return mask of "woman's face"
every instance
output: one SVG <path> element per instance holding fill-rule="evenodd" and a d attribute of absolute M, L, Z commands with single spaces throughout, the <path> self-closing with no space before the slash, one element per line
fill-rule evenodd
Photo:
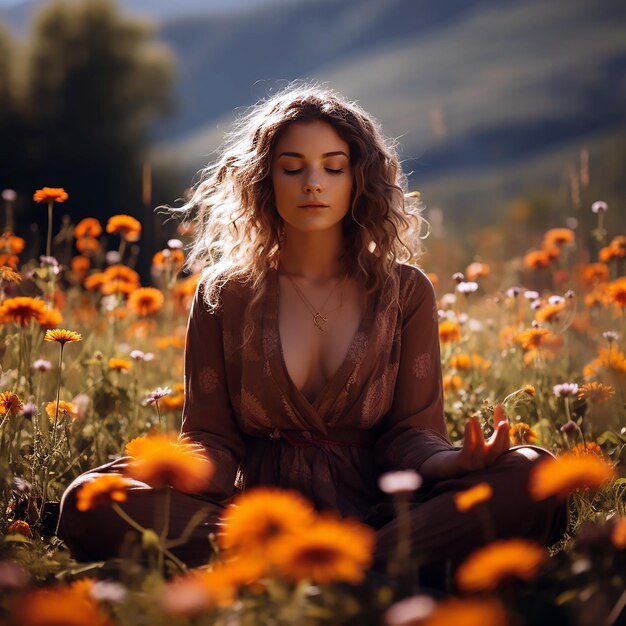
<path fill-rule="evenodd" d="M 351 167 L 349 146 L 329 123 L 321 121 L 291 123 L 283 133 L 275 147 L 271 172 L 276 208 L 284 223 L 286 231 L 292 229 L 309 232 L 326 230 L 341 226 L 341 221 L 350 209 L 353 184 L 353 172 Z"/>

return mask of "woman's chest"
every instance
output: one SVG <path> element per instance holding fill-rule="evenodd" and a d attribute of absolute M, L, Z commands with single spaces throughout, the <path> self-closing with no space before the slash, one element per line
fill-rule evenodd
<path fill-rule="evenodd" d="M 293 384 L 312 402 L 323 388 L 339 369 L 344 362 L 361 323 L 364 311 L 364 298 L 359 286 L 353 282 L 346 282 L 341 289 L 322 306 L 318 307 L 320 294 L 313 294 L 307 299 L 286 284 L 280 292 L 278 306 L 278 327 L 284 365 Z"/>

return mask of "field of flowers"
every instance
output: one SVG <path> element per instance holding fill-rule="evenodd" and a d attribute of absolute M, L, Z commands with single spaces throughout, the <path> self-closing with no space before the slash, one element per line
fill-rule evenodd
<path fill-rule="evenodd" d="M 183 401 L 183 353 L 187 315 L 199 276 L 182 273 L 188 225 L 179 225 L 179 236 L 152 257 L 152 286 L 142 286 L 135 266 L 142 224 L 128 215 L 113 215 L 105 225 L 87 216 L 74 226 L 71 253 L 66 259 L 53 244 L 55 213 L 68 196 L 63 189 L 42 188 L 33 197 L 49 209 L 49 225 L 45 253 L 36 259 L 20 258 L 26 241 L 5 227 L 0 244 L 0 621 L 21 626 L 324 624 L 353 624 L 489 626 L 550 624 L 611 626 L 626 623 L 626 354 L 626 235 L 605 232 L 602 221 L 608 205 L 598 200 L 590 209 L 599 219 L 593 234 L 598 252 L 592 258 L 585 243 L 589 234 L 562 227 L 546 231 L 541 248 L 506 263 L 475 262 L 450 277 L 430 274 L 438 294 L 447 425 L 453 441 L 460 443 L 467 419 L 472 415 L 488 437 L 499 414 L 509 415 L 511 443 L 535 443 L 553 451 L 557 458 L 539 465 L 528 486 L 534 498 L 572 498 L 570 528 L 563 541 L 547 550 L 523 539 L 496 541 L 475 552 L 449 577 L 445 591 L 418 585 L 419 555 L 407 554 L 400 531 L 398 556 L 386 576 L 371 571 L 373 530 L 357 522 L 320 515 L 298 494 L 269 489 L 249 490 L 225 513 L 221 534 L 208 538 L 215 546 L 215 559 L 204 567 L 189 569 L 174 555 L 177 541 L 166 537 L 170 486 L 191 492 L 203 488 L 213 468 L 199 446 L 177 438 Z M 141 537 L 126 557 L 98 563 L 77 563 L 54 533 L 61 494 L 76 475 L 126 453 L 133 458 L 124 476 L 110 475 L 88 484 L 79 494 L 78 507 L 85 511 L 109 504 Z M 162 491 L 165 510 L 152 528 L 141 527 L 120 507 L 132 478 Z M 420 479 L 416 473 L 384 476 L 380 488 L 394 494 L 399 516 Z M 490 499 L 488 485 L 481 485 L 457 497 L 459 516 Z M 191 518 L 182 538 L 200 522 Z M 2 194 L 9 213 L 12 195 Z"/>

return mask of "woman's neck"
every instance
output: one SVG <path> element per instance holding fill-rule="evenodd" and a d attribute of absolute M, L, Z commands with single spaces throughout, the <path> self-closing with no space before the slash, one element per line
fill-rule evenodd
<path fill-rule="evenodd" d="M 286 230 L 286 237 L 280 252 L 280 269 L 286 273 L 306 278 L 313 282 L 324 282 L 338 278 L 345 273 L 340 259 L 343 239 L 341 229 L 334 229 L 330 231 L 305 232 L 294 230 Z"/>

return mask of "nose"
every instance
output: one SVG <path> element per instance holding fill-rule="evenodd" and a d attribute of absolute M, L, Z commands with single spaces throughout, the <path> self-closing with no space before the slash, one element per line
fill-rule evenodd
<path fill-rule="evenodd" d="M 321 192 L 321 186 L 319 182 L 309 181 L 308 181 L 304 183 L 303 189 L 305 193 L 317 193 Z"/>

